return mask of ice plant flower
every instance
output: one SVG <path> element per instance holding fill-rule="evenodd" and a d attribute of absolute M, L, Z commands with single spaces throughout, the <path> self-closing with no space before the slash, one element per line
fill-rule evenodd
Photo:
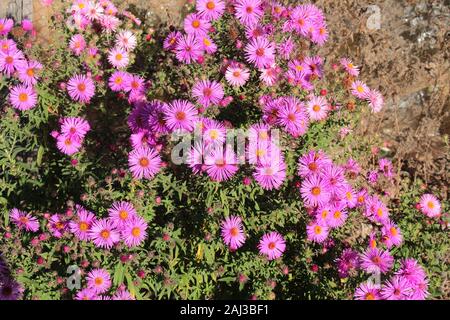
<path fill-rule="evenodd" d="M 222 238 L 225 244 L 229 246 L 230 250 L 236 250 L 241 247 L 244 243 L 246 238 L 243 230 L 242 219 L 236 216 L 231 216 L 226 218 L 221 224 L 221 232 Z"/>
<path fill-rule="evenodd" d="M 259 243 L 258 248 L 261 255 L 265 255 L 268 260 L 272 260 L 280 258 L 286 248 L 286 244 L 285 240 L 282 235 L 277 232 L 269 232 L 271 233 L 264 234 Z"/>

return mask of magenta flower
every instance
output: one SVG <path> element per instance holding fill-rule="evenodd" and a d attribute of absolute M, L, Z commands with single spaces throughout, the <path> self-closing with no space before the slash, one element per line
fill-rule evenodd
<path fill-rule="evenodd" d="M 340 61 L 340 63 L 344 69 L 349 75 L 357 77 L 359 76 L 359 67 L 354 65 L 354 64 L 350 59 L 346 58 L 342 58 Z"/>
<path fill-rule="evenodd" d="M 278 161 L 271 160 L 265 161 L 257 165 L 253 176 L 257 182 L 262 188 L 266 190 L 279 189 L 285 180 L 286 178 L 286 166 L 284 161 L 281 157 Z"/>
<path fill-rule="evenodd" d="M 193 131 L 194 127 L 194 124 L 197 119 L 198 112 L 192 103 L 188 101 L 184 100 L 175 100 L 168 104 L 164 107 L 164 111 L 165 115 L 164 119 L 168 128 L 173 131 L 178 130 L 182 130 Z"/>
<path fill-rule="evenodd" d="M 307 233 L 307 239 L 314 242 L 321 243 L 325 241 L 328 236 L 329 232 L 329 228 L 324 224 L 318 221 L 316 221 L 307 225 L 306 229 Z"/>
<path fill-rule="evenodd" d="M 87 77 L 83 75 L 75 75 L 68 81 L 67 86 L 67 90 L 72 100 L 79 102 L 85 103 L 89 103 L 91 99 L 95 93 L 95 87 L 94 83 L 91 78 Z"/>
<path fill-rule="evenodd" d="M 118 69 L 122 69 L 128 66 L 129 62 L 130 62 L 129 58 L 128 53 L 126 50 L 119 47 L 117 47 L 110 50 L 108 56 L 108 60 L 110 64 L 114 67 Z"/>
<path fill-rule="evenodd" d="M 95 269 L 91 271 L 90 271 L 87 276 L 87 284 L 88 288 L 94 290 L 95 293 L 98 294 L 104 293 L 108 291 L 111 286 L 111 279 L 109 273 L 104 269 Z"/>
<path fill-rule="evenodd" d="M 320 173 L 325 167 L 332 164 L 331 160 L 322 150 L 316 151 L 313 150 L 302 156 L 299 160 L 298 166 L 298 172 L 299 176 L 305 178 L 311 175 L 316 175 Z"/>
<path fill-rule="evenodd" d="M 230 64 L 227 68 L 226 72 L 225 73 L 225 77 L 228 83 L 233 86 L 238 87 L 245 85 L 245 84 L 248 80 L 250 76 L 250 73 L 248 69 L 240 66 L 237 64 Z"/>
<path fill-rule="evenodd" d="M 35 107 L 37 103 L 37 95 L 35 91 L 32 87 L 24 85 L 17 85 L 12 88 L 9 95 L 9 100 L 13 107 L 17 109 L 22 111 L 31 109 Z"/>
<path fill-rule="evenodd" d="M 262 8 L 262 4 L 261 0 L 237 0 L 237 2 L 235 5 L 235 15 L 238 20 L 244 25 L 249 27 L 257 24 L 261 17 L 263 16 L 264 12 Z"/>
<path fill-rule="evenodd" d="M 89 131 L 90 127 L 89 123 L 85 120 L 79 117 L 65 117 L 67 118 L 62 118 L 61 130 L 61 134 L 70 137 L 81 140 L 83 140 L 85 136 Z"/>
<path fill-rule="evenodd" d="M 94 221 L 89 232 L 89 237 L 94 243 L 97 247 L 109 249 L 113 247 L 113 245 L 120 241 L 120 233 L 116 230 L 116 226 L 114 222 L 109 219 L 98 219 L 100 220 Z"/>
<path fill-rule="evenodd" d="M 384 243 L 387 247 L 389 249 L 394 246 L 400 246 L 403 240 L 403 238 L 399 227 L 391 221 L 387 221 L 383 226 L 382 229 L 383 241 Z"/>
<path fill-rule="evenodd" d="M 143 178 L 147 179 L 151 179 L 160 171 L 162 162 L 159 154 L 152 148 L 144 147 L 140 147 L 142 148 L 136 149 L 129 153 L 128 160 L 129 167 L 132 174 L 133 178 L 137 179 L 141 179 Z"/>
<path fill-rule="evenodd" d="M 78 56 L 82 54 L 82 53 L 86 48 L 86 42 L 83 36 L 84 35 L 78 34 L 74 35 L 73 35 L 70 40 L 69 45 L 70 50 L 76 55 Z"/>
<path fill-rule="evenodd" d="M 57 136 L 57 148 L 63 153 L 67 155 L 72 155 L 78 152 L 80 149 L 82 145 L 82 141 L 77 137 L 68 135 L 61 134 Z"/>
<path fill-rule="evenodd" d="M 207 34 L 209 29 L 211 26 L 210 22 L 206 19 L 199 15 L 195 13 L 190 13 L 192 14 L 187 15 L 185 19 L 184 20 L 184 29 L 187 34 L 191 34 L 197 36 L 202 36 Z"/>
<path fill-rule="evenodd" d="M 223 14 L 225 10 L 225 4 L 223 0 L 199 0 L 197 1 L 196 2 L 196 10 L 201 16 L 210 21 L 213 20 L 219 19 Z"/>
<path fill-rule="evenodd" d="M 441 205 L 439 200 L 434 195 L 430 194 L 425 194 L 423 195 L 422 195 L 419 202 L 419 206 L 422 213 L 431 218 L 434 218 L 440 216 L 441 212 Z"/>
<path fill-rule="evenodd" d="M 118 300 L 122 301 L 129 300 L 135 300 L 135 298 L 131 295 L 129 291 L 125 289 L 119 289 L 114 295 L 112 298 L 112 300 Z"/>
<path fill-rule="evenodd" d="M 36 84 L 39 78 L 37 74 L 43 67 L 42 64 L 36 61 L 26 61 L 22 63 L 21 63 L 18 68 L 18 72 L 19 80 L 24 84 L 28 86 L 32 86 Z"/>
<path fill-rule="evenodd" d="M 98 300 L 98 296 L 95 290 L 91 288 L 86 288 L 77 292 L 76 296 L 75 296 L 74 300 Z"/>
<path fill-rule="evenodd" d="M 25 229 L 23 230 L 35 232 L 39 230 L 39 223 L 36 217 L 34 217 L 29 213 L 24 212 L 15 208 L 10 211 L 10 218 L 13 223 L 20 229 Z"/>
<path fill-rule="evenodd" d="M 114 202 L 111 207 L 112 208 L 108 209 L 109 217 L 111 221 L 115 222 L 118 227 L 121 228 L 134 217 L 138 216 L 138 215 L 132 203 L 124 201 L 120 201 L 118 202 Z"/>
<path fill-rule="evenodd" d="M 410 283 L 415 284 L 422 283 L 426 278 L 426 274 L 423 268 L 418 264 L 416 260 L 412 259 L 405 259 L 401 261 L 401 266 L 397 272 L 394 273 L 397 275 L 402 276 L 406 278 Z"/>
<path fill-rule="evenodd" d="M 405 277 L 401 276 L 393 276 L 391 279 L 385 282 L 380 292 L 383 299 L 388 300 L 408 300 L 412 292 L 413 288 L 411 284 Z"/>
<path fill-rule="evenodd" d="M 221 226 L 221 232 L 222 238 L 225 244 L 229 246 L 232 251 L 236 250 L 241 247 L 244 243 L 246 238 L 243 230 L 242 219 L 236 216 L 229 216 L 231 217 L 226 217 L 224 221 L 222 221 Z"/>
<path fill-rule="evenodd" d="M 119 92 L 120 91 L 125 90 L 129 75 L 129 73 L 121 71 L 115 71 L 111 76 L 109 79 L 108 84 L 111 90 L 115 92 Z"/>
<path fill-rule="evenodd" d="M 308 101 L 306 109 L 311 120 L 312 121 L 321 121 L 327 118 L 328 109 L 328 105 L 326 99 L 323 97 L 316 97 L 314 96 Z"/>
<path fill-rule="evenodd" d="M 351 93 L 356 97 L 360 99 L 365 99 L 370 90 L 366 84 L 358 80 L 354 82 L 353 82 L 351 86 Z"/>
<path fill-rule="evenodd" d="M 77 205 L 77 215 L 76 219 L 69 222 L 69 229 L 71 233 L 72 233 L 80 240 L 86 241 L 89 240 L 89 232 L 92 225 L 96 218 L 94 214 L 80 206 Z"/>
<path fill-rule="evenodd" d="M 122 228 L 121 233 L 122 238 L 125 244 L 129 247 L 135 247 L 140 245 L 144 242 L 147 235 L 146 229 L 148 228 L 146 221 L 141 217 L 137 216 L 133 216 L 125 222 Z"/>
<path fill-rule="evenodd" d="M 365 270 L 366 272 L 371 273 L 384 273 L 390 270 L 393 265 L 394 260 L 389 251 L 384 251 L 377 248 L 370 248 L 360 256 L 361 260 L 361 268 Z"/>
<path fill-rule="evenodd" d="M 380 286 L 376 285 L 369 281 L 369 282 L 362 283 L 356 290 L 354 296 L 355 300 L 381 300 L 380 291 Z"/>
<path fill-rule="evenodd" d="M 264 235 L 261 239 L 258 246 L 259 252 L 262 255 L 266 255 L 268 260 L 272 260 L 277 259 L 282 255 L 286 248 L 286 244 L 284 239 L 280 233 L 276 232 L 271 232 Z"/>
<path fill-rule="evenodd" d="M 50 232 L 53 236 L 57 238 L 61 238 L 66 230 L 67 230 L 67 223 L 61 220 L 60 216 L 57 214 L 53 214 L 50 218 L 48 222 L 48 228 Z"/>
<path fill-rule="evenodd" d="M 377 90 L 371 89 L 370 88 L 365 98 L 368 102 L 372 113 L 376 113 L 380 112 L 384 105 L 384 98 L 382 94 Z"/>
<path fill-rule="evenodd" d="M 224 150 L 220 147 L 213 150 L 207 155 L 205 155 L 205 169 L 208 175 L 212 180 L 220 182 L 223 181 L 228 180 L 235 175 L 238 170 L 237 161 L 235 153 L 231 149 L 227 148 Z"/>
<path fill-rule="evenodd" d="M 270 67 L 274 63 L 275 55 L 275 48 L 274 44 L 264 37 L 259 37 L 254 39 L 249 42 L 245 48 L 245 53 L 247 61 L 254 64 L 258 69 Z"/>
<path fill-rule="evenodd" d="M 180 36 L 176 44 L 175 51 L 176 49 L 176 58 L 180 61 L 189 64 L 196 61 L 202 54 L 202 47 L 198 40 L 197 36 L 190 34 L 188 35 Z"/>
<path fill-rule="evenodd" d="M 329 186 L 325 183 L 324 179 L 317 175 L 312 175 L 303 180 L 301 186 L 300 191 L 302 198 L 307 206 L 314 206 L 323 205 L 327 203 L 330 199 L 331 195 L 330 193 Z"/>
<path fill-rule="evenodd" d="M 171 50 L 175 49 L 177 45 L 178 39 L 183 36 L 181 32 L 177 31 L 174 31 L 170 33 L 169 34 L 165 39 L 163 43 L 163 48 L 168 51 Z"/>
<path fill-rule="evenodd" d="M 14 22 L 12 19 L 8 18 L 4 18 L 0 19 L 0 36 L 4 36 L 8 34 L 12 29 L 14 26 Z"/>
<path fill-rule="evenodd" d="M 206 108 L 212 105 L 216 105 L 223 99 L 224 95 L 223 88 L 221 84 L 215 81 L 202 80 L 197 82 L 194 86 L 192 90 L 192 96 L 196 99 L 197 103 L 198 103 Z"/>
<path fill-rule="evenodd" d="M 118 33 L 117 34 L 115 40 L 115 46 L 129 52 L 135 49 L 137 45 L 137 39 L 135 35 L 129 30 L 123 30 Z"/>

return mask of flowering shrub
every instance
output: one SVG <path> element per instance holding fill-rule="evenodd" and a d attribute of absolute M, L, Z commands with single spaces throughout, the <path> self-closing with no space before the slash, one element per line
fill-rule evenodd
<path fill-rule="evenodd" d="M 76 0 L 53 21 L 54 42 L 47 47 L 35 45 L 32 25 L 12 33 L 13 20 L 0 20 L 1 40 L 0 47 L 1 93 L 5 100 L 0 125 L 1 231 L 0 298 L 77 299 L 249 298 L 260 299 L 352 298 L 361 299 L 423 299 L 441 295 L 441 279 L 428 276 L 445 269 L 445 246 L 438 237 L 446 238 L 445 205 L 431 194 L 419 195 L 418 188 L 395 171 L 391 161 L 372 152 L 377 140 L 353 134 L 361 117 L 372 117 L 384 107 L 382 94 L 359 80 L 359 68 L 348 58 L 330 63 L 316 51 L 328 41 L 328 29 L 323 12 L 313 4 L 284 5 L 274 1 L 252 0 L 198 0 L 186 17 L 182 29 L 164 26 L 155 30 L 107 0 Z M 387 191 L 400 184 L 405 192 L 398 198 Z"/>

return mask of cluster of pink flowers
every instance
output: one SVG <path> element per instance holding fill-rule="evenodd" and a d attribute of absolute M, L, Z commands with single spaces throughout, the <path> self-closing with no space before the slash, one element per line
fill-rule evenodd
<path fill-rule="evenodd" d="M 382 285 L 378 285 L 370 281 L 363 283 L 357 288 L 354 295 L 356 300 L 425 300 L 428 295 L 428 282 L 426 274 L 423 268 L 413 259 L 406 259 L 401 261 L 401 266 L 390 279 L 385 281 Z"/>
<path fill-rule="evenodd" d="M 128 290 L 126 290 L 124 286 L 120 286 L 112 296 L 106 294 L 110 291 L 112 283 L 110 275 L 106 269 L 92 269 L 86 276 L 87 287 L 77 292 L 74 300 L 135 300 Z"/>
<path fill-rule="evenodd" d="M 230 250 L 234 251 L 243 246 L 246 239 L 241 218 L 236 216 L 229 216 L 222 222 L 221 231 L 222 238 L 225 244 L 229 246 Z M 282 235 L 277 232 L 270 232 L 263 235 L 258 244 L 259 253 L 265 256 L 269 260 L 277 259 L 281 257 L 286 248 L 286 242 Z"/>
<path fill-rule="evenodd" d="M 61 129 L 60 127 L 60 132 L 54 131 L 50 134 L 57 140 L 57 148 L 63 153 L 68 155 L 72 155 L 76 153 L 81 149 L 84 139 L 86 135 L 91 129 L 89 124 L 86 120 L 79 117 L 67 117 L 60 119 Z"/>
<path fill-rule="evenodd" d="M 38 102 L 38 98 L 35 86 L 39 78 L 39 73 L 43 66 L 37 61 L 27 59 L 24 52 L 18 48 L 17 44 L 14 40 L 7 38 L 14 25 L 13 19 L 0 19 L 0 73 L 11 81 L 9 97 L 9 101 L 14 108 L 24 111 L 34 108 Z M 24 20 L 22 26 L 25 31 L 35 30 L 28 20 Z"/>

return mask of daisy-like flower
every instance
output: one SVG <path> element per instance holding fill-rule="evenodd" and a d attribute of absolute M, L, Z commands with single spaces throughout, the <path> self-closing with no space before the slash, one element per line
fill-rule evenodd
<path fill-rule="evenodd" d="M 376 113 L 380 112 L 384 105 L 384 99 L 382 94 L 378 91 L 370 88 L 366 96 L 366 100 L 367 100 L 371 109 L 372 113 Z"/>
<path fill-rule="evenodd" d="M 97 294 L 101 294 L 106 292 L 110 289 L 111 285 L 111 279 L 109 273 L 104 269 L 95 269 L 91 271 L 90 271 L 87 276 L 87 284 L 88 288 L 93 290 Z"/>
<path fill-rule="evenodd" d="M 135 298 L 131 295 L 129 291 L 125 289 L 119 289 L 114 295 L 112 298 L 112 300 L 119 300 L 123 301 L 128 300 L 135 300 Z"/>
<path fill-rule="evenodd" d="M 317 175 L 311 175 L 304 180 L 301 185 L 300 190 L 301 195 L 304 201 L 307 206 L 317 206 L 326 204 L 330 199 L 331 195 L 329 190 L 329 186 L 325 183 L 324 179 Z"/>
<path fill-rule="evenodd" d="M 197 36 L 202 36 L 207 34 L 208 30 L 211 26 L 210 22 L 199 15 L 195 13 L 192 13 L 187 16 L 184 20 L 184 29 L 187 34 L 191 34 Z"/>
<path fill-rule="evenodd" d="M 48 222 L 48 228 L 50 232 L 53 236 L 57 238 L 61 238 L 66 230 L 67 230 L 67 223 L 61 220 L 60 216 L 57 214 L 53 214 L 50 218 Z"/>
<path fill-rule="evenodd" d="M 0 71 L 6 75 L 8 77 L 11 75 L 25 62 L 25 58 L 22 52 L 16 48 L 11 48 L 11 49 L 5 52 L 4 51 L 0 51 Z"/>
<path fill-rule="evenodd" d="M 275 64 L 272 64 L 270 67 L 261 69 L 260 72 L 261 72 L 260 79 L 264 84 L 268 86 L 272 86 L 276 84 L 279 79 L 282 69 Z"/>
<path fill-rule="evenodd" d="M 295 48 L 295 44 L 291 37 L 289 37 L 277 45 L 277 51 L 281 56 L 284 60 L 289 60 L 291 56 L 291 55 Z"/>
<path fill-rule="evenodd" d="M 5 54 L 9 52 L 11 50 L 18 50 L 17 45 L 15 41 L 11 39 L 0 39 L 0 51 L 4 53 Z"/>
<path fill-rule="evenodd" d="M 220 147 L 211 151 L 209 154 L 205 155 L 205 169 L 208 175 L 212 180 L 220 182 L 227 180 L 234 176 L 238 170 L 237 161 L 234 151 L 228 148 L 225 149 Z"/>
<path fill-rule="evenodd" d="M 238 87 L 245 85 L 245 84 L 248 80 L 250 76 L 250 73 L 248 69 L 239 65 L 235 63 L 233 63 L 228 66 L 225 73 L 225 77 L 228 83 L 233 86 Z"/>
<path fill-rule="evenodd" d="M 344 205 L 340 204 L 338 204 L 332 208 L 330 214 L 328 222 L 328 225 L 333 228 L 336 228 L 342 226 L 345 222 L 347 218 L 348 215 Z"/>
<path fill-rule="evenodd" d="M 124 89 L 126 92 L 130 92 L 130 95 L 143 93 L 145 90 L 145 79 L 137 75 L 130 74 L 125 78 Z"/>
<path fill-rule="evenodd" d="M 319 121 L 323 120 L 327 118 L 328 109 L 328 105 L 326 99 L 323 97 L 319 97 L 313 96 L 308 102 L 306 107 L 309 117 L 312 121 Z"/>
<path fill-rule="evenodd" d="M 192 90 L 192 96 L 196 99 L 197 103 L 198 103 L 206 108 L 212 105 L 216 105 L 223 99 L 224 93 L 223 89 L 221 84 L 215 81 L 202 80 L 197 82 L 194 86 Z"/>
<path fill-rule="evenodd" d="M 121 202 L 114 202 L 111 207 L 108 211 L 110 219 L 115 222 L 118 227 L 121 228 L 131 219 L 134 217 L 138 216 L 136 211 L 133 205 L 129 202 L 123 201 L 119 201 Z"/>
<path fill-rule="evenodd" d="M 328 226 L 328 222 L 330 219 L 332 208 L 330 205 L 325 205 L 318 207 L 317 210 L 316 209 L 315 214 L 316 223 L 320 225 L 327 226 Z"/>
<path fill-rule="evenodd" d="M 111 76 L 108 83 L 109 86 L 112 91 L 117 92 L 124 90 L 125 90 L 125 87 L 128 80 L 129 75 L 127 72 L 119 71 L 115 71 Z"/>
<path fill-rule="evenodd" d="M 104 9 L 99 3 L 93 1 L 89 1 L 87 4 L 87 9 L 85 13 L 85 16 L 91 21 L 99 20 L 103 17 Z"/>
<path fill-rule="evenodd" d="M 86 241 L 89 240 L 89 232 L 92 225 L 95 220 L 95 215 L 91 212 L 85 209 L 80 206 L 77 206 L 76 211 L 77 211 L 77 215 L 76 219 L 69 222 L 69 229 L 71 233 L 72 233 L 80 240 Z"/>
<path fill-rule="evenodd" d="M 147 222 L 141 217 L 137 216 L 133 216 L 128 220 L 126 222 L 123 226 L 121 232 L 122 238 L 125 244 L 129 247 L 135 247 L 140 245 L 144 242 L 147 235 L 146 228 L 147 230 Z"/>
<path fill-rule="evenodd" d="M 358 77 L 360 70 L 359 72 L 359 67 L 354 65 L 354 64 L 350 59 L 346 58 L 342 58 L 340 61 L 341 66 L 342 66 L 347 73 L 352 76 Z"/>
<path fill-rule="evenodd" d="M 25 85 L 17 85 L 12 88 L 9 95 L 9 100 L 12 106 L 17 109 L 22 111 L 31 109 L 35 107 L 37 103 L 37 95 L 33 88 L 29 86 Z"/>
<path fill-rule="evenodd" d="M 270 67 L 274 63 L 275 59 L 275 47 L 274 43 L 270 42 L 266 37 L 260 37 L 253 39 L 249 42 L 245 48 L 245 55 L 248 62 L 253 63 L 258 69 Z"/>
<path fill-rule="evenodd" d="M 308 67 L 309 69 L 309 73 L 313 76 L 320 78 L 322 77 L 323 73 L 323 59 L 319 56 L 315 56 L 311 57 L 305 57 L 304 62 Z"/>
<path fill-rule="evenodd" d="M 26 61 L 22 63 L 21 63 L 17 70 L 18 72 L 19 80 L 24 84 L 28 86 L 32 86 L 36 84 L 39 78 L 37 74 L 43 68 L 42 64 L 36 61 Z"/>
<path fill-rule="evenodd" d="M 165 39 L 163 43 L 163 48 L 166 50 L 172 50 L 176 48 L 177 42 L 180 37 L 182 37 L 182 33 L 178 31 L 174 31 L 170 33 L 169 34 Z"/>
<path fill-rule="evenodd" d="M 28 213 L 15 208 L 10 211 L 10 218 L 13 223 L 20 229 L 25 229 L 23 230 L 35 232 L 39 230 L 39 223 L 36 217 L 34 217 L 29 213 Z"/>
<path fill-rule="evenodd" d="M 108 60 L 111 65 L 116 68 L 121 69 L 125 68 L 129 63 L 129 59 L 128 54 L 126 50 L 119 47 L 117 47 L 110 50 L 108 56 Z"/>
<path fill-rule="evenodd" d="M 206 35 L 202 35 L 204 36 L 199 37 L 199 42 L 205 52 L 209 54 L 214 54 L 217 50 L 217 46 L 213 41 L 211 38 Z"/>
<path fill-rule="evenodd" d="M 10 301 L 14 300 L 18 300 L 22 298 L 22 296 L 24 289 L 18 282 L 8 277 L 3 277 L 5 278 L 0 277 L 0 300 Z"/>
<path fill-rule="evenodd" d="M 261 239 L 258 245 L 259 253 L 262 255 L 266 255 L 268 260 L 272 260 L 277 259 L 282 255 L 286 248 L 286 244 L 285 240 L 282 235 L 277 232 L 271 232 L 264 235 Z"/>
<path fill-rule="evenodd" d="M 320 243 L 324 242 L 326 238 L 327 238 L 329 233 L 329 229 L 326 225 L 319 222 L 318 220 L 307 225 L 306 230 L 307 228 L 307 238 L 309 241 L 313 241 L 319 243 Z"/>
<path fill-rule="evenodd" d="M 424 279 L 420 280 L 414 284 L 412 284 L 412 290 L 410 294 L 408 299 L 411 300 L 427 300 L 425 299 L 429 296 L 428 287 L 428 281 L 427 279 Z"/>
<path fill-rule="evenodd" d="M 308 117 L 305 112 L 305 107 L 303 103 L 294 97 L 289 97 L 284 99 L 283 103 L 281 103 L 278 111 L 277 118 L 278 116 L 277 124 L 281 126 L 290 134 L 295 137 L 301 136 L 306 133 L 309 123 Z"/>
<path fill-rule="evenodd" d="M 116 34 L 115 43 L 116 47 L 120 48 L 129 52 L 135 49 L 137 44 L 137 40 L 135 35 L 129 30 L 123 30 Z"/>
<path fill-rule="evenodd" d="M 298 172 L 299 176 L 305 178 L 311 175 L 316 175 L 323 171 L 321 170 L 329 165 L 332 165 L 332 161 L 322 150 L 316 151 L 313 150 L 299 158 L 298 167 Z"/>
<path fill-rule="evenodd" d="M 346 278 L 352 273 L 359 267 L 359 253 L 349 248 L 347 248 L 342 252 L 341 256 L 337 259 L 336 260 L 337 267 L 340 279 L 341 278 Z"/>
<path fill-rule="evenodd" d="M 242 219 L 236 216 L 229 216 L 231 217 L 226 217 L 224 221 L 222 221 L 221 226 L 221 235 L 224 242 L 232 251 L 236 250 L 241 247 L 244 243 L 246 238 L 243 230 Z"/>
<path fill-rule="evenodd" d="M 366 84 L 358 80 L 356 81 L 354 81 L 351 85 L 351 93 L 356 97 L 363 100 L 364 99 L 366 99 L 370 89 L 369 88 Z"/>
<path fill-rule="evenodd" d="M 299 35 L 305 36 L 309 34 L 308 33 L 312 26 L 311 15 L 306 6 L 302 5 L 296 7 L 290 12 L 289 19 L 289 28 L 296 31 Z"/>
<path fill-rule="evenodd" d="M 411 284 L 405 277 L 401 276 L 393 276 L 391 279 L 385 282 L 380 292 L 383 299 L 388 300 L 408 300 L 411 294 L 413 289 Z"/>
<path fill-rule="evenodd" d="M 86 42 L 82 34 L 75 34 L 77 35 L 73 35 L 70 40 L 69 45 L 70 50 L 77 56 L 81 55 L 82 53 L 86 48 Z"/>
<path fill-rule="evenodd" d="M 357 206 L 357 200 L 358 202 L 357 196 L 354 190 L 350 184 L 346 183 L 344 183 L 341 190 L 341 193 L 343 197 L 342 202 L 349 208 L 353 208 Z"/>
<path fill-rule="evenodd" d="M 266 190 L 279 189 L 285 180 L 286 178 L 286 167 L 285 163 L 282 158 L 278 161 L 272 161 L 269 159 L 268 161 L 264 161 L 256 166 L 253 176 L 258 183 L 262 188 Z"/>
<path fill-rule="evenodd" d="M 120 233 L 116 230 L 116 226 L 115 222 L 108 219 L 100 219 L 93 222 L 90 230 L 89 231 L 89 237 L 94 243 L 97 247 L 109 249 L 113 247 L 113 245 L 120 241 Z"/>
<path fill-rule="evenodd" d="M 61 128 L 61 134 L 69 137 L 73 137 L 77 138 L 81 140 L 84 139 L 85 135 L 90 131 L 90 126 L 88 122 L 84 119 L 79 117 L 67 117 L 62 119 Z"/>
<path fill-rule="evenodd" d="M 381 299 L 380 292 L 380 286 L 378 285 L 373 284 L 373 283 L 369 281 L 359 285 L 357 289 L 355 291 L 354 298 L 357 300 L 379 300 Z"/>
<path fill-rule="evenodd" d="M 188 101 L 184 100 L 175 100 L 168 104 L 164 108 L 164 119 L 166 124 L 169 129 L 173 131 L 178 130 L 186 130 L 192 132 L 194 128 L 194 124 L 198 117 L 198 112 L 194 105 Z"/>
<path fill-rule="evenodd" d="M 67 90 L 72 100 L 79 102 L 85 103 L 89 103 L 91 99 L 95 93 L 95 86 L 93 80 L 89 77 L 84 76 L 86 75 L 81 75 L 77 74 L 71 78 L 68 82 L 67 86 Z"/>
<path fill-rule="evenodd" d="M 370 196 L 372 197 L 367 197 L 365 204 L 366 207 L 365 214 L 367 217 L 376 222 L 381 223 L 383 224 L 389 220 L 389 211 L 387 207 L 379 198 L 375 196 Z"/>
<path fill-rule="evenodd" d="M 387 221 L 383 226 L 382 229 L 383 241 L 387 247 L 388 248 L 401 245 L 403 238 L 399 227 L 391 221 Z"/>
<path fill-rule="evenodd" d="M 12 29 L 14 25 L 14 21 L 12 19 L 8 18 L 4 18 L 0 19 L 0 36 L 4 36 L 8 34 Z"/>
<path fill-rule="evenodd" d="M 361 268 L 365 270 L 366 272 L 371 273 L 384 273 L 390 270 L 393 266 L 394 260 L 389 251 L 384 251 L 377 248 L 369 248 L 360 256 L 361 262 Z"/>
<path fill-rule="evenodd" d="M 235 5 L 235 15 L 238 20 L 245 26 L 252 26 L 258 23 L 258 22 L 264 13 L 261 0 L 238 0 Z"/>
<path fill-rule="evenodd" d="M 320 173 L 321 175 L 329 186 L 332 193 L 340 198 L 342 196 L 342 192 L 346 184 L 346 180 L 344 174 L 344 170 L 342 167 L 332 164 L 323 167 Z"/>
<path fill-rule="evenodd" d="M 128 161 L 130 170 L 134 179 L 140 179 L 144 178 L 147 179 L 151 179 L 160 171 L 162 162 L 159 154 L 152 148 L 143 147 L 134 150 L 129 154 Z"/>
<path fill-rule="evenodd" d="M 156 144 L 156 139 L 153 133 L 152 133 L 147 130 L 144 129 L 140 130 L 136 133 L 131 134 L 130 139 L 133 149 L 137 149 L 141 147 L 154 147 Z"/>
<path fill-rule="evenodd" d="M 70 156 L 78 152 L 82 146 L 81 141 L 78 137 L 67 135 L 61 134 L 56 138 L 57 140 L 57 148 L 63 153 Z"/>
<path fill-rule="evenodd" d="M 226 138 L 226 130 L 223 124 L 217 121 L 211 119 L 207 119 L 204 121 L 203 130 L 203 140 L 206 146 L 207 145 L 212 145 L 213 149 L 216 146 L 221 145 L 225 142 Z"/>
<path fill-rule="evenodd" d="M 402 276 L 404 277 L 413 284 L 417 284 L 418 283 L 423 282 L 424 279 L 426 279 L 426 274 L 423 268 L 418 264 L 416 260 L 412 259 L 405 259 L 401 261 L 401 266 L 397 272 L 394 273 L 397 275 Z"/>
<path fill-rule="evenodd" d="M 423 195 L 422 195 L 419 202 L 419 206 L 422 213 L 431 218 L 439 217 L 441 213 L 441 204 L 437 197 L 431 194 L 425 194 Z"/>
<path fill-rule="evenodd" d="M 311 40 L 316 44 L 320 46 L 323 46 L 328 39 L 329 38 L 329 34 L 326 23 L 325 22 L 321 22 L 319 23 L 313 23 L 312 26 L 313 31 L 311 32 L 310 33 Z"/>
<path fill-rule="evenodd" d="M 198 40 L 196 36 L 191 34 L 187 34 L 189 35 L 180 36 L 176 43 L 175 49 L 176 51 L 176 58 L 180 61 L 189 64 L 196 61 L 202 54 L 202 47 Z"/>
<path fill-rule="evenodd" d="M 210 21 L 213 20 L 219 19 L 223 14 L 225 10 L 225 2 L 222 0 L 198 0 L 196 3 L 196 10 L 201 16 Z"/>

